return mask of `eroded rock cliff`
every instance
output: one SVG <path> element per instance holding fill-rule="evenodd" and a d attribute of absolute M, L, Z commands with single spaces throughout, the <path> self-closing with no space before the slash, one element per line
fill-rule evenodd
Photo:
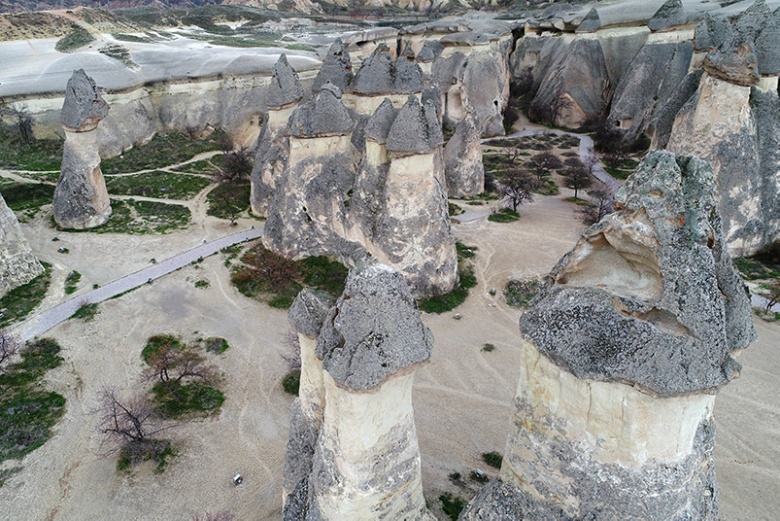
<path fill-rule="evenodd" d="M 0 297 L 4 296 L 8 291 L 28 282 L 42 273 L 44 269 L 32 251 L 26 238 L 22 232 L 15 214 L 7 205 L 4 199 L 0 195 Z"/>

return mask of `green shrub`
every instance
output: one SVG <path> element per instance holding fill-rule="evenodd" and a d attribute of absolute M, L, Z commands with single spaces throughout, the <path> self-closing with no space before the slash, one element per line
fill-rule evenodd
<path fill-rule="evenodd" d="M 85 304 L 81 306 L 72 314 L 70 318 L 78 319 L 87 322 L 92 321 L 99 312 L 98 307 L 98 303 L 92 303 L 90 304 Z"/>
<path fill-rule="evenodd" d="M 0 300 L 0 311 L 4 314 L 0 319 L 0 328 L 24 320 L 30 312 L 38 306 L 45 296 L 51 281 L 51 265 L 46 263 L 42 263 L 45 272 L 29 282 L 10 291 Z"/>
<path fill-rule="evenodd" d="M 186 382 L 171 380 L 167 382 L 159 382 L 151 389 L 154 396 L 153 401 L 156 405 L 156 410 L 161 417 L 168 418 L 180 418 L 193 415 L 210 415 L 218 412 L 224 401 L 224 394 L 218 389 L 202 382 Z"/>
<path fill-rule="evenodd" d="M 299 391 L 301 370 L 293 370 L 286 374 L 282 381 L 282 386 L 284 391 L 289 394 L 297 396 Z"/>
<path fill-rule="evenodd" d="M 453 497 L 450 492 L 445 492 L 438 497 L 442 505 L 442 510 L 452 521 L 456 521 L 466 504 L 466 502 L 463 498 L 457 497 Z"/>
<path fill-rule="evenodd" d="M 488 465 L 496 469 L 500 469 L 503 459 L 501 454 L 495 451 L 490 452 L 482 453 L 482 460 Z"/>
<path fill-rule="evenodd" d="M 219 337 L 209 337 L 204 341 L 205 345 L 205 350 L 212 353 L 217 354 L 221 354 L 225 352 L 230 346 L 226 339 Z"/>
<path fill-rule="evenodd" d="M 175 349 L 180 350 L 184 349 L 184 344 L 176 336 L 168 334 L 163 334 L 159 335 L 155 335 L 149 338 L 141 353 L 141 357 L 147 365 L 151 365 L 153 363 L 153 359 L 163 350 L 168 348 L 169 346 Z"/>
<path fill-rule="evenodd" d="M 74 293 L 76 291 L 78 282 L 81 280 L 81 274 L 76 270 L 70 272 L 66 278 L 65 282 L 65 286 L 64 290 L 67 295 Z"/>
<path fill-rule="evenodd" d="M 467 246 L 461 243 L 456 243 L 456 251 L 458 255 L 459 273 L 459 281 L 455 289 L 448 293 L 432 297 L 418 301 L 418 306 L 421 311 L 440 314 L 451 310 L 463 303 L 467 297 L 471 288 L 477 285 L 477 281 L 472 264 L 468 260 L 475 256 L 476 247 L 472 246 Z"/>
<path fill-rule="evenodd" d="M 496 348 L 494 344 L 490 343 L 485 343 L 483 346 L 482 351 L 489 352 L 493 352 Z"/>
<path fill-rule="evenodd" d="M 520 217 L 518 213 L 508 208 L 500 208 L 497 212 L 493 213 L 488 216 L 488 221 L 499 223 L 506 223 L 518 221 Z"/>

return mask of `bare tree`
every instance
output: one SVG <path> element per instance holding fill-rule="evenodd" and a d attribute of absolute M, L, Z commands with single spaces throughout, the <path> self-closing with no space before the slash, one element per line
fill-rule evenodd
<path fill-rule="evenodd" d="M 512 205 L 512 209 L 516 212 L 519 205 L 526 201 L 533 202 L 533 192 L 540 187 L 540 182 L 534 175 L 524 170 L 518 169 L 514 169 L 504 174 L 501 179 L 500 184 L 500 193 Z"/>
<path fill-rule="evenodd" d="M 97 411 L 100 417 L 98 430 L 103 436 L 101 443 L 104 455 L 121 452 L 123 457 L 127 459 L 131 465 L 147 459 L 159 460 L 170 447 L 169 441 L 154 438 L 169 427 L 162 424 L 154 415 L 154 407 L 145 399 L 136 399 L 124 400 L 119 398 L 116 389 L 109 387 L 104 387 L 99 394 L 100 405 Z"/>
<path fill-rule="evenodd" d="M 0 372 L 6 373 L 6 369 L 11 360 L 20 352 L 21 347 L 19 341 L 5 330 L 0 330 Z"/>
<path fill-rule="evenodd" d="M 567 178 L 566 183 L 567 186 L 575 190 L 574 198 L 578 200 L 578 190 L 591 186 L 592 180 L 591 175 L 586 166 L 581 164 L 580 166 L 570 166 L 566 168 L 565 174 Z"/>
<path fill-rule="evenodd" d="M 6 115 L 13 120 L 24 145 L 30 145 L 34 139 L 32 127 L 32 119 L 28 112 L 27 104 L 15 105 L 7 102 L 0 97 L 0 115 Z"/>
<path fill-rule="evenodd" d="M 597 223 L 605 216 L 613 212 L 613 202 L 611 194 L 606 190 L 594 190 L 589 193 L 592 201 L 586 206 L 579 209 L 581 219 L 584 224 L 591 225 Z"/>
<path fill-rule="evenodd" d="M 766 297 L 767 301 L 765 307 L 765 313 L 771 313 L 772 309 L 780 300 L 780 280 L 775 279 L 769 285 L 769 292 Z"/>
<path fill-rule="evenodd" d="M 244 145 L 235 150 L 227 153 L 222 158 L 221 167 L 214 177 L 214 179 L 222 188 L 219 194 L 219 198 L 229 212 L 231 225 L 236 225 L 235 219 L 238 213 L 244 209 L 241 199 L 245 187 L 248 182 L 252 169 L 252 163 L 250 159 L 248 150 Z"/>
<path fill-rule="evenodd" d="M 163 336 L 160 345 L 146 358 L 149 368 L 146 373 L 146 380 L 156 380 L 180 402 L 181 398 L 179 392 L 181 383 L 186 379 L 196 379 L 208 384 L 213 384 L 219 379 L 217 370 L 211 365 L 204 363 L 205 359 L 198 351 L 196 346 L 182 344 L 173 337 Z"/>
<path fill-rule="evenodd" d="M 527 168 L 537 176 L 540 186 L 544 177 L 550 175 L 554 170 L 562 168 L 563 164 L 559 158 L 554 154 L 550 152 L 542 152 L 542 153 L 535 155 L 530 159 L 526 163 Z"/>

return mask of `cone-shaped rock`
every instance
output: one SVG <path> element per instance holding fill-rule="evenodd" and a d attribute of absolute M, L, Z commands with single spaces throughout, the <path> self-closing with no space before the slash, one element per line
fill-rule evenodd
<path fill-rule="evenodd" d="M 269 109 L 277 110 L 295 103 L 303 97 L 304 93 L 297 74 L 293 68 L 289 64 L 285 54 L 282 54 L 273 68 L 273 72 L 267 93 L 266 104 Z"/>
<path fill-rule="evenodd" d="M 404 104 L 390 129 L 387 139 L 387 146 L 388 150 L 402 154 L 425 154 L 431 152 L 443 142 L 441 127 L 439 124 L 435 106 L 430 100 L 424 108 L 415 96 L 410 96 L 408 101 Z"/>
<path fill-rule="evenodd" d="M 657 31 L 675 26 L 684 25 L 687 21 L 687 16 L 683 7 L 681 0 L 667 0 L 648 22 L 648 28 L 652 31 Z"/>
<path fill-rule="evenodd" d="M 315 98 L 301 105 L 291 116 L 288 131 L 291 136 L 306 138 L 324 136 L 347 135 L 354 127 L 354 122 L 341 100 L 341 91 L 335 85 L 325 83 Z"/>
<path fill-rule="evenodd" d="M 0 195 L 0 297 L 4 296 L 8 291 L 28 282 L 42 273 L 44 269 L 33 253 L 29 244 L 22 232 L 15 214 L 6 204 L 4 199 Z"/>
<path fill-rule="evenodd" d="M 319 91 L 323 85 L 329 82 L 344 92 L 353 79 L 352 65 L 349 53 L 340 38 L 337 38 L 329 49 L 322 66 L 315 79 L 312 89 L 315 93 Z"/>

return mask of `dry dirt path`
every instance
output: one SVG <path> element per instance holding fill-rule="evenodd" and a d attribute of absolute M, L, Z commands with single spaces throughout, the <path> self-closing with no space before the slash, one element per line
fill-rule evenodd
<path fill-rule="evenodd" d="M 122 277 L 92 291 L 67 300 L 53 307 L 39 313 L 12 328 L 12 333 L 23 342 L 39 336 L 71 316 L 83 305 L 98 303 L 136 288 L 191 263 L 214 254 L 224 248 L 253 239 L 259 238 L 262 234 L 262 227 L 241 231 L 201 245 L 140 270 Z"/>

